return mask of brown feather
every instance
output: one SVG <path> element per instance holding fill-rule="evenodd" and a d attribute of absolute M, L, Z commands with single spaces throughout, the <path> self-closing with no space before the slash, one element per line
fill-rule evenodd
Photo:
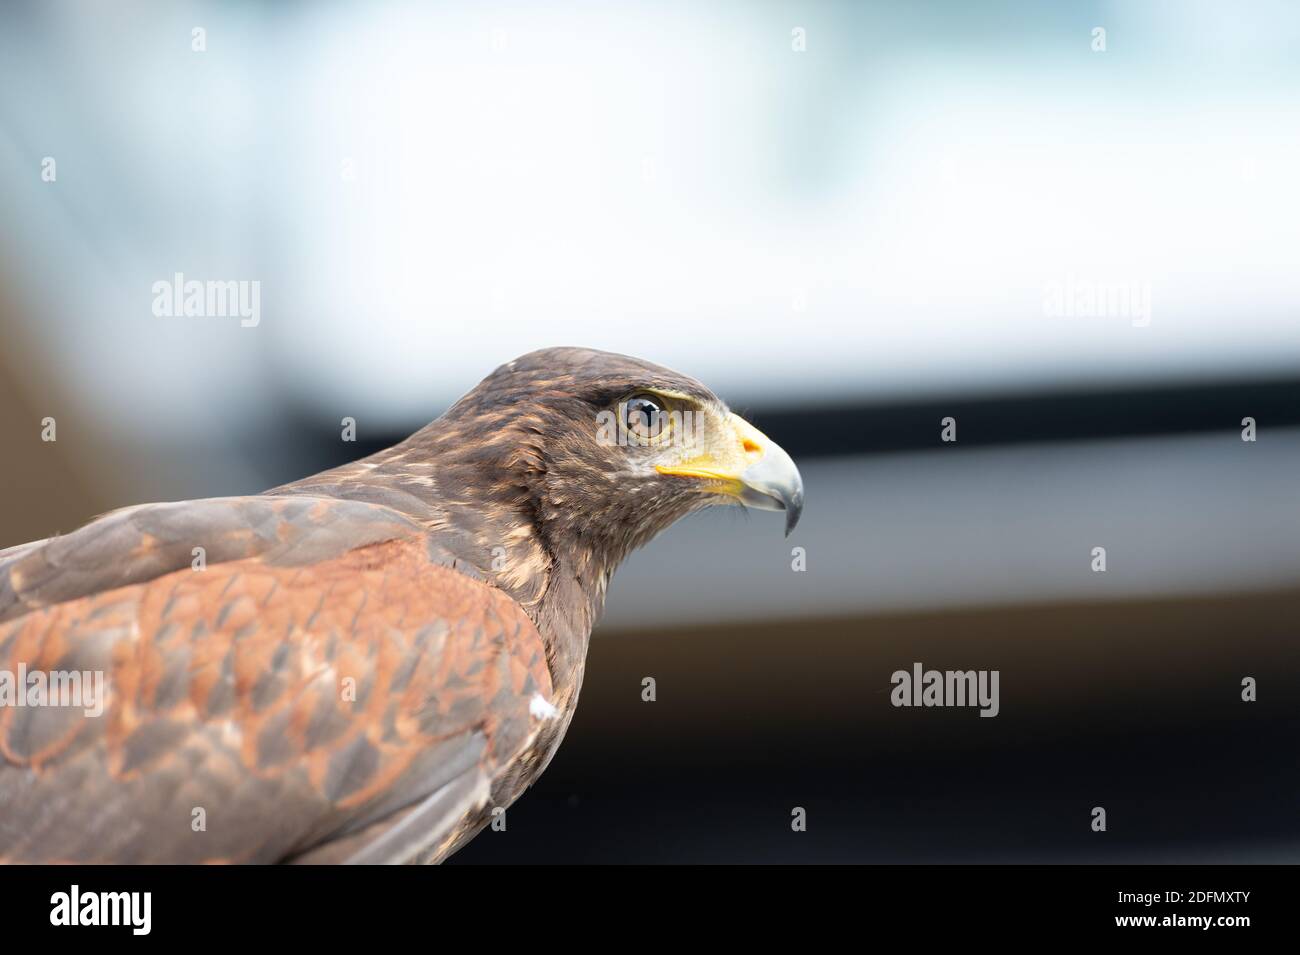
<path fill-rule="evenodd" d="M 107 670 L 110 704 L 98 719 L 64 707 L 0 709 L 0 806 L 0 853 L 8 862 L 121 861 L 133 862 L 272 861 L 297 855 L 419 800 L 444 782 L 429 755 L 448 742 L 460 749 L 483 742 L 474 770 L 491 778 L 527 745 L 539 721 L 528 712 L 531 695 L 552 693 L 542 641 L 531 621 L 501 592 L 431 562 L 421 541 L 412 538 L 371 545 L 304 567 L 284 567 L 254 557 L 172 574 L 32 612 L 0 627 L 0 668 Z M 201 806 L 207 813 L 207 832 L 191 831 L 192 811 Z M 343 699 L 346 679 L 356 682 L 356 702 Z"/>

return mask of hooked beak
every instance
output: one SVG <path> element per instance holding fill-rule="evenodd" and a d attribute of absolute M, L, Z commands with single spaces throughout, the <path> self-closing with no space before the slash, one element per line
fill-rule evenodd
<path fill-rule="evenodd" d="M 657 465 L 658 473 L 701 480 L 701 490 L 733 497 L 740 504 L 762 510 L 785 511 L 787 537 L 799 521 L 804 501 L 803 483 L 797 467 L 785 451 L 746 421 L 733 413 L 726 420 L 731 432 L 709 452 L 678 465 Z"/>

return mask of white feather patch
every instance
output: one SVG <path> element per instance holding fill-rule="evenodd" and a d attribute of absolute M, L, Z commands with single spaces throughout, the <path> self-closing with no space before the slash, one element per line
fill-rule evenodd
<path fill-rule="evenodd" d="M 531 699 L 529 709 L 531 715 L 538 719 L 553 719 L 558 716 L 559 710 L 539 693 L 535 693 Z"/>

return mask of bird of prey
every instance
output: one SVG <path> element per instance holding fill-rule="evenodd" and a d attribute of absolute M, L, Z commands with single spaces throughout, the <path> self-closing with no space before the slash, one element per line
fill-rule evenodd
<path fill-rule="evenodd" d="M 257 495 L 141 505 L 109 513 L 72 533 L 0 551 L 0 815 L 0 861 L 113 863 L 286 862 L 420 863 L 440 861 L 461 846 L 536 779 L 555 752 L 578 703 L 590 632 L 601 613 L 611 576 L 625 556 L 688 513 L 721 502 L 786 512 L 787 534 L 803 508 L 803 483 L 791 458 L 696 380 L 642 360 L 594 350 L 559 347 L 531 353 L 498 368 L 438 419 L 395 446 L 353 463 Z M 90 701 L 97 673 L 104 682 L 103 699 Z"/>

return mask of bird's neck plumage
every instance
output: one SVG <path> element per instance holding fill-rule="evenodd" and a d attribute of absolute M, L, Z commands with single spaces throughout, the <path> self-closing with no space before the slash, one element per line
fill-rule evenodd
<path fill-rule="evenodd" d="M 361 460 L 267 492 L 309 494 L 365 501 L 396 509 L 421 525 L 428 537 L 430 554 L 454 569 L 490 583 L 508 593 L 534 621 L 544 639 L 557 692 L 576 694 L 584 668 L 590 632 L 602 614 L 607 587 L 613 572 L 637 541 L 594 534 L 579 516 L 555 511 L 544 489 L 545 467 L 540 458 L 529 462 L 527 442 L 510 445 L 511 460 L 494 461 L 479 444 L 471 456 L 435 432 L 426 429 L 397 445 Z"/>

